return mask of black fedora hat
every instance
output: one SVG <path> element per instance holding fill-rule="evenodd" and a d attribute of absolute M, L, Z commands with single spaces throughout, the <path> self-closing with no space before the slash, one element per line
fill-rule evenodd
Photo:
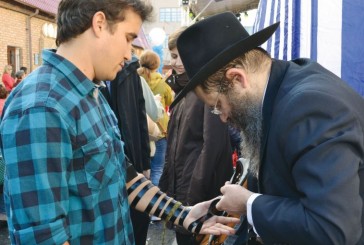
<path fill-rule="evenodd" d="M 239 56 L 261 45 L 268 40 L 279 26 L 279 22 L 272 25 L 260 31 L 250 35 L 248 33 L 232 12 L 225 12 L 207 18 L 192 25 L 182 32 L 177 41 L 177 47 L 180 57 L 190 80 L 184 88 L 176 97 L 170 107 L 173 108 L 187 93 L 195 88 L 198 84 L 203 82 L 211 75 Z"/>

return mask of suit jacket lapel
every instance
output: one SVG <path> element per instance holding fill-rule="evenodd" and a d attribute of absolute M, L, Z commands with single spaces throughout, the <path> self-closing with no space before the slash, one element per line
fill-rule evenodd
<path fill-rule="evenodd" d="M 268 82 L 263 104 L 262 115 L 263 113 L 262 132 L 262 138 L 260 152 L 260 158 L 259 179 L 258 186 L 259 192 L 264 192 L 262 184 L 261 186 L 263 164 L 264 165 L 266 157 L 266 146 L 271 125 L 271 119 L 273 111 L 276 98 L 277 95 L 289 65 L 289 62 L 281 61 L 273 59 L 271 69 L 271 73 Z"/>

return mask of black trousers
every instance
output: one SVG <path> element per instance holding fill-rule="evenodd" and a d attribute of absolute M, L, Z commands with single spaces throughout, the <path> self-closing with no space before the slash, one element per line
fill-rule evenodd
<path fill-rule="evenodd" d="M 132 208 L 130 208 L 130 214 L 134 232 L 134 235 L 135 245 L 145 245 L 146 243 L 147 235 L 149 226 L 150 218 L 146 213 L 140 212 Z"/>
<path fill-rule="evenodd" d="M 176 236 L 177 244 L 180 245 L 198 245 L 198 244 L 195 239 L 193 235 L 194 234 L 184 234 L 176 231 Z"/>

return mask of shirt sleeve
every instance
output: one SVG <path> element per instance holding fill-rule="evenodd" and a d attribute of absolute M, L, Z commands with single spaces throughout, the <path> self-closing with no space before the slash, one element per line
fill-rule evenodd
<path fill-rule="evenodd" d="M 70 239 L 66 219 L 68 212 L 69 198 L 67 169 L 72 159 L 72 146 L 69 132 L 70 128 L 54 108 L 36 107 L 25 110 L 18 114 L 9 113 L 4 119 L 1 126 L 1 137 L 4 159 L 6 164 L 5 201 L 8 212 L 9 233 L 13 244 L 61 244 Z"/>
<path fill-rule="evenodd" d="M 259 235 L 256 230 L 254 226 L 254 224 L 252 216 L 252 205 L 254 201 L 257 197 L 261 195 L 262 194 L 256 193 L 252 194 L 248 199 L 247 204 L 247 218 L 248 222 L 253 228 L 255 233 L 259 236 Z"/>

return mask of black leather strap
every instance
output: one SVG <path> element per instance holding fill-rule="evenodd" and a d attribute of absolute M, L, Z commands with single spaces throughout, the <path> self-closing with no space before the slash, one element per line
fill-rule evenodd
<path fill-rule="evenodd" d="M 185 209 L 182 213 L 178 223 L 178 225 L 183 226 L 183 223 L 190 210 L 188 207 L 187 209 Z"/>
<path fill-rule="evenodd" d="M 127 157 L 126 155 L 125 158 L 126 174 L 126 181 L 127 183 L 131 181 L 133 179 L 138 175 L 134 167 L 130 161 Z"/>
<path fill-rule="evenodd" d="M 200 222 L 201 224 L 201 222 L 204 217 L 204 216 L 194 221 L 188 226 L 187 230 L 191 232 L 192 233 L 194 233 L 193 230 L 194 227 L 198 228 L 197 227 Z M 201 225 L 200 230 L 202 226 L 203 225 Z M 196 229 L 195 230 L 196 232 Z"/>
<path fill-rule="evenodd" d="M 211 215 L 221 216 L 226 212 L 222 211 L 221 211 L 216 208 L 216 204 L 222 199 L 220 198 L 216 198 L 216 199 L 212 201 L 208 210 L 208 213 Z"/>
<path fill-rule="evenodd" d="M 149 214 L 152 209 L 156 203 L 157 201 L 163 193 L 160 191 L 158 191 L 153 197 L 149 203 L 145 211 L 145 212 Z"/>
<path fill-rule="evenodd" d="M 198 234 L 200 231 L 204 222 L 209 219 L 214 215 L 219 216 L 223 215 L 226 212 L 217 210 L 216 205 L 220 200 L 222 198 L 218 198 L 214 200 L 211 203 L 207 214 L 196 220 L 189 225 L 187 229 L 188 229 L 188 231 L 192 232 L 193 228 L 196 227 L 193 233 L 194 233 Z"/>
<path fill-rule="evenodd" d="M 129 195 L 141 184 L 146 181 L 148 180 L 146 178 L 142 178 L 138 180 L 134 183 L 134 184 L 130 186 L 127 190 L 128 195 Z"/>
<path fill-rule="evenodd" d="M 130 206 L 132 207 L 136 207 L 138 203 L 142 198 L 148 190 L 149 190 L 154 186 L 151 184 L 147 184 L 149 185 L 144 186 L 137 194 L 132 202 Z"/>
<path fill-rule="evenodd" d="M 158 207 L 155 212 L 155 216 L 157 214 L 158 217 L 161 217 L 162 213 L 162 211 L 167 202 L 170 198 L 167 196 L 163 198 L 159 204 Z M 156 213 L 159 212 L 158 214 Z"/>

